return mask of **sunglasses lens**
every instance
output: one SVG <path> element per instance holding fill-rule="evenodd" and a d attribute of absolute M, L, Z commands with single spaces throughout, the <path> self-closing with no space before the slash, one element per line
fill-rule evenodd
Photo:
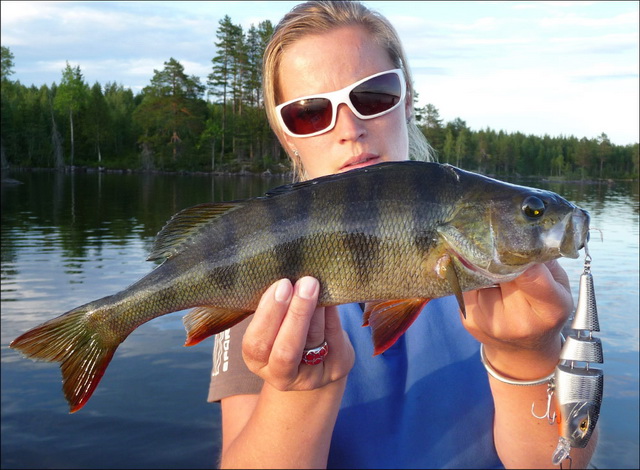
<path fill-rule="evenodd" d="M 325 129 L 330 125 L 332 118 L 332 106 L 330 101 L 325 98 L 311 98 L 292 103 L 282 108 L 281 113 L 284 122 L 287 127 L 292 133 L 300 135 L 308 135 Z"/>
<path fill-rule="evenodd" d="M 350 92 L 350 99 L 354 107 L 364 116 L 372 116 L 389 110 L 399 103 L 401 97 L 402 89 L 399 76 L 394 73 L 388 73 L 373 78 L 359 85 Z"/>

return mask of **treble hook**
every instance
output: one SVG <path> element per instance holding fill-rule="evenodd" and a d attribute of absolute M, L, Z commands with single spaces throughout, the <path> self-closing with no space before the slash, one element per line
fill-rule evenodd
<path fill-rule="evenodd" d="M 569 465 L 568 469 L 571 470 L 572 468 L 572 458 L 569 456 L 567 456 L 563 461 L 561 461 L 559 465 L 560 465 L 561 470 L 564 469 L 563 465 L 561 464 L 565 461 L 564 460 L 568 460 Z"/>
<path fill-rule="evenodd" d="M 535 401 L 532 405 L 531 409 L 531 413 L 535 418 L 539 419 L 543 419 L 547 418 L 549 423 L 550 424 L 554 424 L 556 419 L 556 412 L 553 413 L 553 416 L 549 416 L 551 405 L 552 398 L 554 391 L 554 386 L 553 379 L 551 379 L 548 386 L 547 391 L 547 401 L 545 413 L 541 416 L 537 415 L 534 411 L 535 405 Z"/>

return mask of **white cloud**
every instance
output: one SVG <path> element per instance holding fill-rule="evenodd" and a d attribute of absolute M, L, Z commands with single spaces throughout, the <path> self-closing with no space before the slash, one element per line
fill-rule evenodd
<path fill-rule="evenodd" d="M 516 10 L 535 9 L 540 9 L 542 8 L 547 9 L 554 8 L 552 9 L 565 8 L 582 8 L 594 5 L 598 2 L 592 1 L 534 1 L 532 2 L 512 2 L 512 8 Z"/>
<path fill-rule="evenodd" d="M 590 17 L 572 14 L 547 18 L 543 18 L 538 22 L 541 27 L 549 28 L 552 27 L 564 27 L 575 26 L 589 28 L 594 28 L 611 27 L 633 25 L 638 23 L 638 10 L 634 12 L 627 12 L 611 17 Z"/>
<path fill-rule="evenodd" d="M 180 62 L 184 67 L 185 73 L 188 75 L 194 75 L 200 77 L 202 83 L 206 82 L 206 78 L 212 71 L 212 65 L 210 62 L 205 64 L 186 60 Z"/>
<path fill-rule="evenodd" d="M 434 103 L 446 121 L 459 116 L 475 128 L 492 127 L 535 133 L 590 135 L 604 131 L 618 144 L 638 140 L 638 4 L 629 2 L 395 2 L 365 2 L 388 17 L 402 38 L 414 74 L 421 104 Z M 219 20 L 226 14 L 245 29 L 267 18 L 276 23 L 294 2 L 2 2 L 2 44 L 10 47 L 15 56 L 15 78 L 25 84 L 59 82 L 66 61 L 81 68 L 87 82 L 117 82 L 137 92 L 142 89 L 171 56 L 181 62 L 187 74 L 199 76 L 203 84 L 210 71 Z"/>
<path fill-rule="evenodd" d="M 599 54 L 608 54 L 612 56 L 618 54 L 631 50 L 638 51 L 638 35 L 634 33 L 611 33 L 605 34 L 584 36 L 558 37 L 550 37 L 548 40 L 548 48 L 552 49 L 556 54 L 564 53 Z"/>
<path fill-rule="evenodd" d="M 0 2 L 0 15 L 2 16 L 2 20 L 11 23 L 16 24 L 48 16 L 47 13 L 53 5 L 44 2 L 40 3 L 8 1 Z"/>

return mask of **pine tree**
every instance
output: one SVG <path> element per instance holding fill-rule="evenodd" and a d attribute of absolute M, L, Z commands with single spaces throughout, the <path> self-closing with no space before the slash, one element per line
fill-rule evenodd
<path fill-rule="evenodd" d="M 155 70 L 150 85 L 143 89 L 144 98 L 134 113 L 134 118 L 144 130 L 143 144 L 147 149 L 162 152 L 168 146 L 171 150 L 172 161 L 175 162 L 185 147 L 195 144 L 197 138 L 202 130 L 205 112 L 205 104 L 202 100 L 204 89 L 198 77 L 186 75 L 183 67 L 175 58 L 170 58 L 162 71 Z M 184 140 L 189 137 L 189 142 Z"/>
<path fill-rule="evenodd" d="M 238 32 L 241 32 L 241 28 L 233 24 L 229 16 L 225 14 L 225 17 L 219 21 L 219 27 L 216 34 L 218 40 L 215 44 L 217 51 L 216 56 L 212 59 L 213 67 L 213 71 L 209 74 L 207 83 L 211 94 L 222 98 L 223 111 L 222 115 L 221 136 L 221 145 L 223 155 L 225 150 L 225 137 L 227 129 L 227 103 L 230 86 L 232 80 L 238 36 Z"/>
<path fill-rule="evenodd" d="M 80 67 L 81 66 L 71 67 L 67 61 L 65 69 L 62 72 L 62 79 L 55 96 L 54 104 L 57 109 L 64 113 L 68 113 L 70 130 L 70 165 L 74 166 L 75 139 L 74 136 L 74 115 L 85 105 L 87 97 L 88 87 L 84 80 Z"/>

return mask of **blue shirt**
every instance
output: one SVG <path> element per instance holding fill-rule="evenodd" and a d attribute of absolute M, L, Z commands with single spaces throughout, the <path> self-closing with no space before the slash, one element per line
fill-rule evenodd
<path fill-rule="evenodd" d="M 339 310 L 343 328 L 347 331 L 356 353 L 356 362 L 347 379 L 347 385 L 333 434 L 328 463 L 329 468 L 494 468 L 502 466 L 495 450 L 493 438 L 494 406 L 486 372 L 479 359 L 479 343 L 462 327 L 455 298 L 446 297 L 431 301 L 399 340 L 384 353 L 374 357 L 370 327 L 362 327 L 362 310 L 358 304 L 342 305 Z"/>
<path fill-rule="evenodd" d="M 486 372 L 479 358 L 479 343 L 462 327 L 455 298 L 451 296 L 430 301 L 403 336 L 384 353 L 374 357 L 370 327 L 362 327 L 362 310 L 358 304 L 343 305 L 338 307 L 343 328 L 349 336 L 356 353 L 355 365 L 348 375 L 346 388 L 333 434 L 328 460 L 328 468 L 502 468 L 493 443 L 494 406 Z M 249 318 L 216 336 L 209 400 L 216 401 L 231 395 L 261 392 L 262 380 L 248 370 L 242 358 L 241 345 L 245 329 L 250 322 Z"/>

